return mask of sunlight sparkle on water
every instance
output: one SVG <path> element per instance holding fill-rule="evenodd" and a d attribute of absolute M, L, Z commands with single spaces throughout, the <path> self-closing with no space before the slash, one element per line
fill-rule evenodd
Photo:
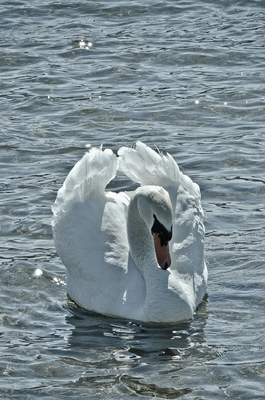
<path fill-rule="evenodd" d="M 82 40 L 79 42 L 79 46 L 82 50 L 83 49 L 89 50 L 92 46 L 92 42 L 88 41 L 89 42 L 84 42 L 86 41 Z"/>
<path fill-rule="evenodd" d="M 61 279 L 60 279 L 56 277 L 54 278 L 53 279 L 53 283 L 54 281 L 57 285 L 61 285 L 65 286 L 66 284 L 66 282 Z"/>
<path fill-rule="evenodd" d="M 33 274 L 34 277 L 40 277 L 43 273 L 43 271 L 39 268 L 35 269 L 35 270 Z"/>

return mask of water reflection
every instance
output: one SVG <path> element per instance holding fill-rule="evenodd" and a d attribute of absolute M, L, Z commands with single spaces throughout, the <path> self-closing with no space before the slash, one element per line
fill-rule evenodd
<path fill-rule="evenodd" d="M 208 317 L 206 308 L 207 299 L 201 305 L 194 319 L 189 323 L 165 325 L 147 324 L 137 321 L 106 317 L 102 315 L 90 312 L 76 306 L 73 302 L 69 301 L 67 307 L 69 314 L 66 318 L 67 324 L 72 325 L 72 336 L 70 342 L 71 345 L 78 345 L 80 335 L 84 340 L 89 342 L 94 335 L 98 341 L 98 345 L 102 345 L 105 342 L 118 344 L 122 342 L 133 343 L 139 351 L 141 350 L 146 353 L 159 352 L 164 348 L 181 349 L 193 347 L 200 345 L 204 342 L 204 328 Z M 175 356 L 173 349 L 171 356 Z"/>
<path fill-rule="evenodd" d="M 153 396 L 170 399 L 177 398 L 193 391 L 192 387 L 182 386 L 179 373 L 189 367 L 198 365 L 202 362 L 215 359 L 218 355 L 205 345 L 204 329 L 207 322 L 207 301 L 205 300 L 200 307 L 193 321 L 189 323 L 173 325 L 149 325 L 138 322 L 107 317 L 85 311 L 69 301 L 67 308 L 70 314 L 66 317 L 67 324 L 71 326 L 71 334 L 68 339 L 68 355 L 61 357 L 61 361 L 69 366 L 74 366 L 79 369 L 78 377 L 72 383 L 73 387 L 86 387 L 92 389 L 111 388 L 120 394 L 133 394 Z"/>

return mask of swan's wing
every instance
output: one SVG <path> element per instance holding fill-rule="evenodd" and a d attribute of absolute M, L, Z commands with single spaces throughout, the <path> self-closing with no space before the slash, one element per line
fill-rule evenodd
<path fill-rule="evenodd" d="M 66 178 L 63 186 L 59 189 L 56 200 L 52 208 L 54 216 L 54 224 L 61 214 L 67 210 L 71 205 L 73 201 L 78 201 L 83 202 L 94 194 L 103 198 L 106 185 L 115 177 L 117 171 L 118 163 L 117 158 L 110 149 L 103 150 L 97 148 L 93 148 L 85 154 L 81 160 L 77 162 Z"/>
<path fill-rule="evenodd" d="M 178 166 L 172 157 L 168 153 L 166 156 L 161 153 L 156 152 L 142 142 L 138 141 L 136 144 L 135 148 L 130 148 L 122 147 L 118 152 L 119 158 L 119 169 L 132 180 L 142 185 L 150 185 L 169 186 L 178 184 L 180 172 Z"/>
<path fill-rule="evenodd" d="M 193 290 L 200 297 L 199 292 L 205 292 L 205 284 L 207 277 L 207 272 L 204 261 L 204 235 L 203 212 L 201 205 L 201 198 L 199 186 L 188 177 L 181 172 L 177 164 L 169 154 L 164 155 L 156 152 L 141 142 L 137 142 L 135 149 L 123 147 L 118 151 L 119 159 L 119 170 L 130 178 L 141 185 L 156 185 L 164 187 L 169 193 L 171 199 L 173 211 L 173 236 L 170 243 L 172 260 L 171 271 L 176 271 L 184 276 L 185 274 L 195 280 Z"/>
<path fill-rule="evenodd" d="M 128 199 L 125 195 L 105 192 L 105 186 L 116 175 L 118 163 L 116 155 L 110 150 L 104 150 L 93 148 L 73 167 L 58 193 L 57 198 L 52 208 L 53 214 L 53 231 L 57 251 L 68 271 L 73 277 L 89 281 L 96 288 L 99 282 L 103 285 L 111 276 L 115 276 L 114 270 L 127 267 L 128 247 L 126 233 L 126 218 Z"/>
<path fill-rule="evenodd" d="M 123 147 L 118 151 L 119 159 L 119 170 L 129 177 L 129 178 L 143 186 L 144 185 L 155 185 L 164 187 L 165 189 L 169 188 L 173 188 L 177 189 L 181 186 L 185 188 L 189 193 L 200 200 L 200 190 L 198 185 L 193 182 L 190 178 L 182 173 L 179 168 L 173 157 L 169 154 L 158 153 L 153 150 L 142 142 L 138 141 L 136 144 L 135 148 L 129 148 Z"/>

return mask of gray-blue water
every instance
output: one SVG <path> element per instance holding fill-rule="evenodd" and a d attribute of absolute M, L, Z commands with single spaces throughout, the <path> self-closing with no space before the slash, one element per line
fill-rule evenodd
<path fill-rule="evenodd" d="M 225 0 L 140 1 L 2 0 L 0 6 L 0 186 L 1 190 L 0 315 L 0 398 L 5 399 L 118 399 L 136 398 L 141 399 L 265 399 L 265 210 L 264 205 L 265 183 L 265 111 L 265 4 L 263 0 L 243 1 Z M 205 252 L 209 273 L 208 295 L 191 323 L 159 328 L 135 322 L 108 318 L 86 312 L 68 302 L 65 284 L 65 269 L 55 251 L 51 227 L 51 206 L 68 172 L 84 153 L 86 144 L 109 147 L 116 151 L 121 145 L 132 146 L 137 139 L 171 154 L 179 164 L 182 171 L 200 185 L 205 216 L 206 238 Z M 115 189 L 122 183 L 115 180 Z"/>

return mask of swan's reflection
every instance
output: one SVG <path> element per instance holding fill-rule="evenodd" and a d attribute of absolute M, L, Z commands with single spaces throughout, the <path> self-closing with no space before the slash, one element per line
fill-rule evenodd
<path fill-rule="evenodd" d="M 71 328 L 71 334 L 68 338 L 68 356 L 61 357 L 61 361 L 78 370 L 77 378 L 72 385 L 76 387 L 84 387 L 96 389 L 102 388 L 114 390 L 123 395 L 133 393 L 163 398 L 178 398 L 194 390 L 179 383 L 179 374 L 189 366 L 198 364 L 203 360 L 212 359 L 217 356 L 205 345 L 204 330 L 207 320 L 207 302 L 205 299 L 200 306 L 194 318 L 190 323 L 171 325 L 150 325 L 133 321 L 111 318 L 83 310 L 70 301 L 67 306 L 68 314 L 66 321 Z"/>
<path fill-rule="evenodd" d="M 72 333 L 68 340 L 69 345 L 73 348 L 85 347 L 86 351 L 112 351 L 112 356 L 119 360 L 131 358 L 135 359 L 140 357 L 146 360 L 155 357 L 167 358 L 177 360 L 182 358 L 182 355 L 186 355 L 191 349 L 202 348 L 205 342 L 204 335 L 204 330 L 207 320 L 207 301 L 204 300 L 197 311 L 195 317 L 191 322 L 187 323 L 172 325 L 151 325 L 140 322 L 106 317 L 102 315 L 86 311 L 78 307 L 73 302 L 69 301 L 67 306 L 69 314 L 66 318 L 66 323 L 72 326 Z"/>

